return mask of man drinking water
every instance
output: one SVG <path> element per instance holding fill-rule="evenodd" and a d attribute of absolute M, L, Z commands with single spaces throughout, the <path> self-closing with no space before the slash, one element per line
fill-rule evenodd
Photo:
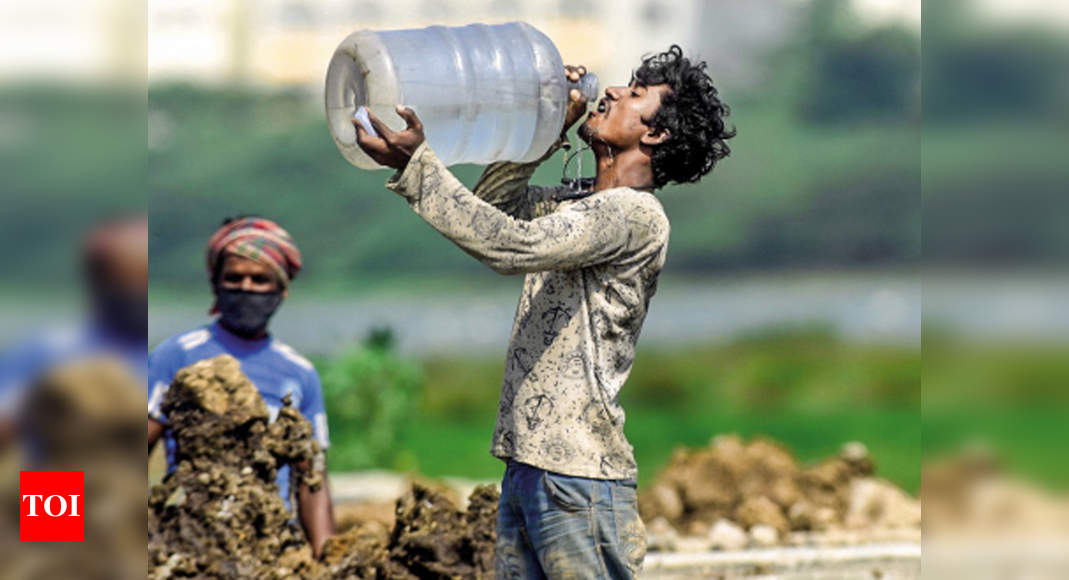
<path fill-rule="evenodd" d="M 375 161 L 398 170 L 386 186 L 401 195 L 422 219 L 473 257 L 502 274 L 526 274 L 512 330 L 491 452 L 508 464 L 502 483 L 495 561 L 496 578 L 631 578 L 637 574 L 645 553 L 645 530 L 637 512 L 635 459 L 624 433 L 624 412 L 617 397 L 630 371 L 639 334 L 666 255 L 670 223 L 653 192 L 671 182 L 696 182 L 731 152 L 726 141 L 735 135 L 723 122 L 728 113 L 702 63 L 691 62 L 677 45 L 665 52 L 644 59 L 628 86 L 609 87 L 577 132 L 594 152 L 597 173 L 590 192 L 526 184 L 538 165 L 564 144 L 564 133 L 586 112 L 587 103 L 573 90 L 561 139 L 537 162 L 526 164 L 502 162 L 488 166 L 472 192 L 453 176 L 425 143 L 422 125 L 413 110 L 397 106 L 408 127 L 396 133 L 372 115 L 375 138 L 355 122 L 360 147 Z M 582 67 L 566 67 L 573 82 L 586 72 Z"/>

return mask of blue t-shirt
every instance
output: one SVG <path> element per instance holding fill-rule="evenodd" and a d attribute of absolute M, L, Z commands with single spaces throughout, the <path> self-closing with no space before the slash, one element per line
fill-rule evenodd
<path fill-rule="evenodd" d="M 313 365 L 289 346 L 269 336 L 261 339 L 249 340 L 230 333 L 216 321 L 210 325 L 173 336 L 163 342 L 150 354 L 148 367 L 148 415 L 166 426 L 167 422 L 160 408 L 166 391 L 178 370 L 198 361 L 228 353 L 239 361 L 243 372 L 257 388 L 268 408 L 271 422 L 275 419 L 285 396 L 289 393 L 293 405 L 312 424 L 318 444 L 324 450 L 329 447 L 328 430 L 320 379 Z M 278 472 L 277 482 L 286 505 L 290 507 L 289 466 L 283 466 Z M 169 473 L 175 469 L 174 459 L 175 443 L 172 436 L 165 432 L 164 439 L 166 447 Z"/>
<path fill-rule="evenodd" d="M 18 344 L 0 355 L 0 417 L 17 419 L 29 388 L 46 373 L 60 366 L 90 357 L 109 356 L 123 362 L 135 377 L 144 379 L 146 371 L 147 348 L 144 340 L 130 339 L 109 331 L 106 326 L 91 321 L 83 325 L 49 329 Z"/>

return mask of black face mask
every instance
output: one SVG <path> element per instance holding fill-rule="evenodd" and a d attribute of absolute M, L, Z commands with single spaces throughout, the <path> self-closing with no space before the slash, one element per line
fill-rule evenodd
<path fill-rule="evenodd" d="M 101 323 L 111 331 L 126 339 L 144 341 L 146 337 L 148 320 L 147 301 L 145 294 L 136 294 L 115 290 L 103 290 L 96 293 L 94 297 L 94 307 L 95 313 Z"/>
<path fill-rule="evenodd" d="M 269 320 L 282 301 L 282 292 L 253 292 L 238 290 L 216 289 L 216 305 L 220 313 L 220 321 L 224 327 L 234 333 L 244 337 L 254 337 L 265 331 Z"/>

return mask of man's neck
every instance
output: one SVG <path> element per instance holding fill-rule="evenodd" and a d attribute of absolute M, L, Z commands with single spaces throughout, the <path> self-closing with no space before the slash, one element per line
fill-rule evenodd
<path fill-rule="evenodd" d="M 593 191 L 599 191 L 619 187 L 627 187 L 643 190 L 652 190 L 654 186 L 653 175 L 649 156 L 638 148 L 625 151 L 610 150 L 604 147 L 598 147 L 595 151 L 597 170 Z"/>

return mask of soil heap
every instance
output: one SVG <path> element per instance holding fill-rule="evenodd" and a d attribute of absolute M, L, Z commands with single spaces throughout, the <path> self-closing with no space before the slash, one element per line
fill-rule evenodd
<path fill-rule="evenodd" d="M 323 563 L 327 568 L 324 577 L 334 578 L 415 579 L 488 579 L 493 577 L 493 560 L 498 494 L 493 486 L 480 486 L 473 491 L 466 511 L 460 511 L 447 495 L 415 482 L 408 492 L 397 501 L 395 523 L 391 532 L 380 523 L 374 521 L 355 526 L 346 532 L 329 540 L 324 550 Z"/>
<path fill-rule="evenodd" d="M 151 490 L 148 503 L 149 531 L 149 577 L 284 578 L 308 577 L 315 573 L 308 544 L 284 504 L 275 481 L 278 468 L 286 463 L 312 465 L 318 452 L 310 424 L 288 404 L 281 409 L 276 420 L 269 424 L 269 413 L 256 388 L 241 371 L 239 362 L 227 354 L 194 363 L 177 373 L 161 404 L 176 444 L 175 458 L 176 470 Z M 315 489 L 321 484 L 313 469 L 303 472 L 293 469 L 294 476 Z"/>
<path fill-rule="evenodd" d="M 178 372 L 161 405 L 176 441 L 176 470 L 151 490 L 149 501 L 149 578 L 213 577 L 218 578 L 297 578 L 315 580 L 350 578 L 381 579 L 492 579 L 498 493 L 491 485 L 476 488 L 463 512 L 447 494 L 417 483 L 396 503 L 393 528 L 374 520 L 360 522 L 328 541 L 318 562 L 281 498 L 275 480 L 280 465 L 311 466 L 319 454 L 310 424 L 288 403 L 270 424 L 268 411 L 254 385 L 241 373 L 239 361 L 225 355 L 201 361 Z M 294 469 L 294 477 L 314 489 L 322 484 L 318 470 Z"/>
<path fill-rule="evenodd" d="M 10 501 L 0 517 L 0 578 L 76 578 L 118 580 L 142 578 L 145 570 L 144 534 L 145 478 L 144 418 L 145 400 L 143 383 L 124 361 L 107 353 L 94 353 L 86 357 L 67 360 L 49 368 L 32 381 L 18 410 L 18 440 L 6 448 L 0 447 L 0 464 L 8 468 L 0 479 L 0 489 L 8 498 L 18 498 L 19 470 L 82 471 L 84 496 L 92 501 L 83 504 L 84 542 L 18 542 L 19 502 Z"/>
<path fill-rule="evenodd" d="M 839 454 L 808 467 L 800 465 L 788 450 L 771 440 L 758 437 L 746 443 L 735 434 L 715 437 L 708 447 L 694 450 L 681 448 L 675 451 L 668 465 L 639 496 L 640 511 L 653 536 L 667 530 L 687 536 L 711 537 L 715 547 L 735 549 L 751 544 L 779 544 L 792 531 L 866 530 L 877 528 L 920 527 L 920 508 L 918 502 L 888 482 L 873 477 L 875 467 L 864 446 L 858 443 L 847 444 Z M 748 531 L 753 541 L 739 538 L 742 531 Z"/>

